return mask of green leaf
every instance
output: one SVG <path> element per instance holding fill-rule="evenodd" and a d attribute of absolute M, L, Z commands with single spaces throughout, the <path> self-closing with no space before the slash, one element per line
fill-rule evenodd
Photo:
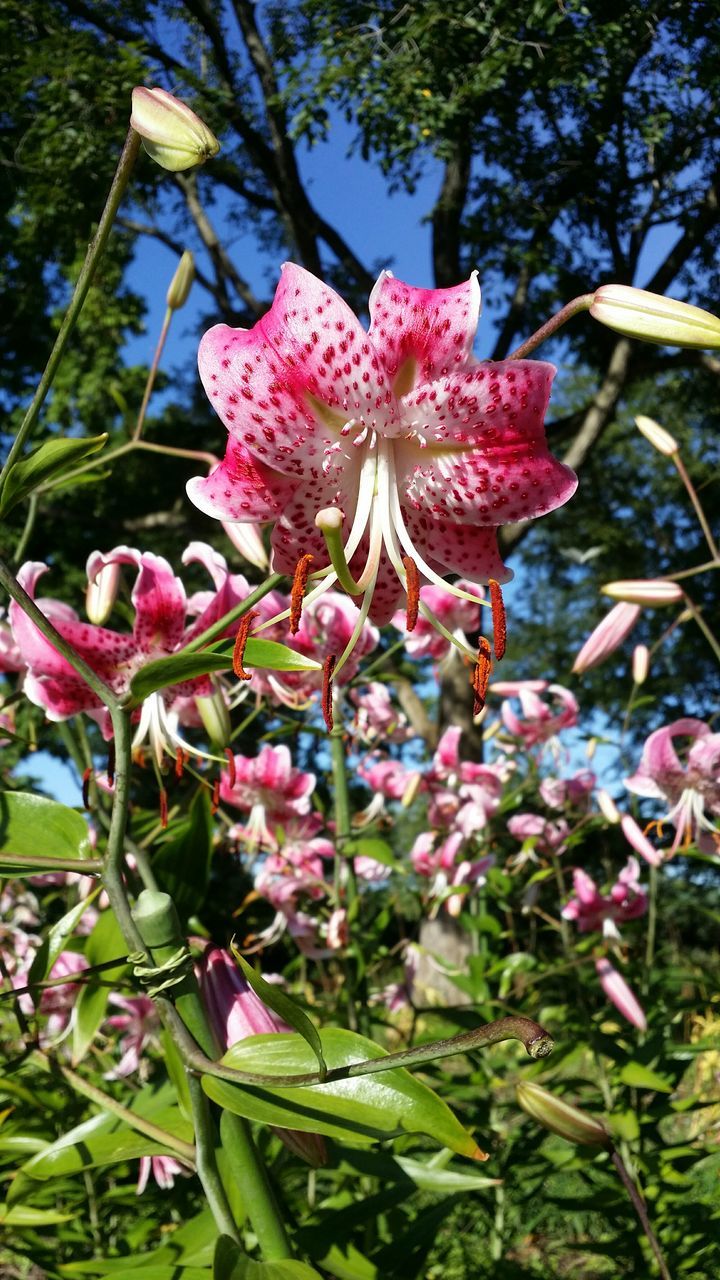
<path fill-rule="evenodd" d="M 217 1228 L 210 1210 L 206 1209 L 171 1233 L 168 1243 L 136 1257 L 135 1265 L 144 1269 L 142 1273 L 145 1280 L 151 1268 L 158 1271 L 162 1268 L 166 1273 L 173 1265 L 175 1269 L 173 1280 L 186 1280 L 200 1268 L 207 1280 L 212 1280 L 211 1266 L 217 1239 Z M 125 1257 L 85 1259 L 67 1263 L 60 1267 L 62 1274 L 68 1276 L 101 1274 L 116 1279 L 119 1273 L 127 1274 L 129 1260 Z"/>
<path fill-rule="evenodd" d="M 72 1045 L 72 1063 L 75 1067 L 81 1062 L 95 1039 L 98 1030 L 105 1017 L 110 992 L 108 986 L 91 982 L 82 988 L 75 1004 L 75 1014 L 73 1022 Z"/>
<path fill-rule="evenodd" d="M 101 892 L 102 886 L 99 885 L 89 896 L 78 903 L 57 922 L 51 928 L 33 961 L 28 976 L 28 984 L 44 981 L 56 960 L 73 934 L 76 926 L 87 908 Z"/>
<path fill-rule="evenodd" d="M 202 1078 L 203 1089 L 213 1101 L 237 1114 L 262 1123 L 316 1133 L 362 1145 L 404 1133 L 424 1133 L 467 1158 L 482 1159 L 484 1155 L 444 1102 L 427 1086 L 401 1068 L 318 1085 L 283 1088 L 239 1086 L 208 1075 Z M 233 1046 L 222 1059 L 223 1064 L 243 1071 L 279 1075 L 311 1072 L 316 1069 L 313 1052 L 302 1038 L 287 1033 L 250 1037 Z M 323 1054 L 330 1069 L 386 1055 L 382 1048 L 362 1036 L 340 1029 L 330 1029 L 320 1032 Z"/>
<path fill-rule="evenodd" d="M 289 1259 L 265 1262 L 255 1262 L 248 1258 L 241 1248 L 229 1236 L 221 1235 L 217 1241 L 213 1266 L 213 1280 L 323 1280 L 318 1272 L 305 1263 Z"/>
<path fill-rule="evenodd" d="M 74 810 L 55 801 L 31 793 L 15 792 L 0 792 L 0 852 L 23 855 L 46 855 L 48 859 L 61 858 L 81 859 L 92 856 L 87 824 L 82 816 Z M 43 867 L 34 867 L 33 874 L 41 873 Z M 51 861 L 48 869 L 52 869 Z"/>
<path fill-rule="evenodd" d="M 65 1213 L 55 1210 L 46 1210 L 23 1205 L 0 1205 L 0 1226 L 9 1226 L 34 1228 L 39 1226 L 60 1223 L 72 1219 L 75 1215 L 71 1213 Z"/>
<path fill-rule="evenodd" d="M 182 652 L 150 662 L 138 671 L 131 681 L 130 688 L 133 705 L 137 705 L 155 691 L 209 673 L 231 669 L 233 664 L 233 649 L 218 652 L 214 645 L 205 649 L 186 653 Z M 321 670 L 321 664 L 281 644 L 271 641 L 251 638 L 247 642 L 243 662 L 246 667 L 284 671 L 298 671 Z"/>
<path fill-rule="evenodd" d="M 323 1053 L 321 1038 L 315 1026 L 304 1012 L 279 986 L 268 983 L 257 970 L 252 967 L 238 951 L 233 941 L 231 945 L 231 951 L 243 974 L 252 988 L 264 1004 L 276 1013 L 299 1033 L 311 1048 L 317 1060 L 320 1072 L 323 1076 L 328 1072 Z"/>
<path fill-rule="evenodd" d="M 213 847 L 213 825 L 209 792 L 204 788 L 197 793 L 190 806 L 187 820 L 180 825 L 179 832 L 159 846 L 153 860 L 152 868 L 161 889 L 171 895 L 180 914 L 185 917 L 198 910 L 204 901 L 210 874 L 210 865 Z"/>
<path fill-rule="evenodd" d="M 108 440 L 107 433 L 93 438 L 71 438 L 57 437 L 46 441 L 31 453 L 14 464 L 7 475 L 0 497 L 0 518 L 4 517 L 16 504 L 28 496 L 38 486 L 72 468 L 89 456 L 99 451 Z"/>
<path fill-rule="evenodd" d="M 667 1078 L 658 1074 L 652 1070 L 637 1062 L 633 1061 L 624 1065 L 620 1071 L 620 1078 L 625 1085 L 642 1089 L 649 1089 L 657 1092 L 670 1093 L 674 1086 Z"/>
<path fill-rule="evenodd" d="M 433 1161 L 424 1162 L 406 1157 L 396 1156 L 395 1162 L 420 1190 L 445 1193 L 452 1192 L 475 1191 L 502 1184 L 502 1179 L 489 1177 L 473 1170 L 463 1171 L 435 1166 Z"/>

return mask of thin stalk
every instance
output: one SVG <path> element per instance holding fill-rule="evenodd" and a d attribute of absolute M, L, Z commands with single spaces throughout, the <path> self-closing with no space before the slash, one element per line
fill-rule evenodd
<path fill-rule="evenodd" d="M 140 439 L 149 402 L 155 381 L 161 357 L 169 330 L 173 315 L 173 308 L 167 307 L 150 369 L 148 375 L 141 404 L 132 438 L 132 443 L 137 443 Z"/>
<path fill-rule="evenodd" d="M 611 1159 L 615 1168 L 628 1195 L 642 1227 L 658 1266 L 662 1280 L 672 1280 L 671 1274 L 666 1263 L 658 1241 L 650 1222 L 645 1203 L 639 1190 L 629 1173 L 619 1153 L 614 1148 L 611 1152 Z"/>
<path fill-rule="evenodd" d="M 259 1156 L 252 1134 L 250 1126 L 246 1120 L 227 1111 L 222 1111 L 220 1119 L 220 1138 L 232 1173 L 246 1200 L 248 1216 L 260 1243 L 263 1256 L 268 1262 L 279 1261 L 292 1258 L 291 1248 L 266 1170 Z M 200 1081 L 196 1082 L 202 1093 Z"/>
<path fill-rule="evenodd" d="M 720 569 L 720 559 L 715 559 L 682 571 L 672 574 L 665 575 L 666 581 L 679 581 L 692 576 L 715 569 Z"/>
<path fill-rule="evenodd" d="M 576 297 L 567 304 L 510 354 L 507 358 L 516 360 L 523 358 L 531 353 L 543 342 L 553 335 L 567 322 L 583 311 L 589 310 L 594 300 L 594 293 L 590 293 Z"/>
<path fill-rule="evenodd" d="M 223 634 L 232 623 L 236 621 L 251 609 L 266 595 L 283 581 L 284 574 L 273 573 L 243 601 L 193 639 L 178 652 L 186 653 L 193 652 L 212 642 Z"/>
<path fill-rule="evenodd" d="M 171 1150 L 188 1163 L 194 1164 L 196 1156 L 195 1147 L 158 1126 L 148 1119 L 127 1108 L 106 1093 L 71 1069 L 60 1063 L 55 1061 L 42 1051 L 36 1051 L 34 1058 L 44 1069 L 50 1072 L 57 1070 L 75 1091 L 119 1118 L 130 1127 Z"/>
<path fill-rule="evenodd" d="M 212 467 L 217 464 L 218 459 L 215 455 L 208 452 L 165 445 L 142 440 L 134 442 L 136 448 L 150 452 L 176 457 L 205 462 Z"/>
<path fill-rule="evenodd" d="M 329 734 L 333 784 L 333 797 L 335 824 L 335 888 L 339 906 L 343 890 L 349 914 L 357 910 L 358 903 L 357 882 L 353 857 L 346 852 L 348 842 L 351 837 L 351 810 L 347 772 L 347 766 L 341 721 L 342 715 L 340 704 L 336 699 L 335 716 L 335 726 Z M 355 959 L 346 964 L 348 1019 L 351 1030 L 357 1031 L 363 1018 L 364 1002 L 361 997 L 361 1009 L 359 1014 L 355 998 L 360 993 Z"/>
<path fill-rule="evenodd" d="M 659 882 L 658 870 L 656 866 L 650 865 L 649 872 L 648 919 L 646 944 L 645 963 L 648 976 L 654 960 L 657 922 L 657 901 Z"/>
<path fill-rule="evenodd" d="M 102 963 L 84 969 L 78 974 L 73 976 L 73 985 L 86 985 L 93 980 L 95 975 L 102 972 L 115 970 L 127 966 L 127 957 L 123 957 Z M 67 974 L 60 977 L 36 982 L 23 987 L 15 987 L 11 989 L 0 991 L 0 1000 L 15 996 L 68 984 Z"/>
<path fill-rule="evenodd" d="M 8 472 L 23 448 L 35 425 L 41 408 L 49 391 L 93 279 L 96 268 L 105 246 L 118 208 L 125 192 L 140 146 L 140 136 L 131 127 L 126 138 L 109 194 L 94 236 L 90 244 L 70 302 L 45 369 L 32 401 L 24 417 L 0 475 L 0 490 L 4 484 Z"/>
<path fill-rule="evenodd" d="M 103 863 L 101 859 L 87 858 L 51 858 L 45 855 L 24 854 L 22 855 L 3 852 L 0 856 L 0 866 L 7 867 L 17 867 L 38 872 L 48 871 L 73 871 L 79 874 L 100 874 L 103 869 Z"/>
<path fill-rule="evenodd" d="M 218 1168 L 216 1157 L 216 1147 L 217 1137 L 208 1099 L 202 1088 L 200 1080 L 191 1073 L 186 1073 L 196 1139 L 196 1170 L 218 1230 L 232 1238 L 236 1243 L 240 1243 L 240 1235 L 231 1210 Z"/>
<path fill-rule="evenodd" d="M 720 560 L 720 549 L 715 541 L 706 516 L 697 493 L 678 451 L 672 455 L 672 459 L 687 491 L 714 561 Z"/>
<path fill-rule="evenodd" d="M 703 618 L 701 612 L 690 598 L 686 594 L 685 599 L 685 605 L 691 614 L 694 620 L 703 633 L 720 663 L 720 644 L 712 631 Z"/>
<path fill-rule="evenodd" d="M 144 940 L 133 919 L 122 874 L 129 794 L 132 732 L 130 713 L 116 707 L 111 710 L 115 749 L 115 774 L 112 812 L 106 850 L 103 880 L 112 907 L 126 943 L 132 952 L 142 952 L 146 951 Z"/>
<path fill-rule="evenodd" d="M 554 853 L 551 858 L 553 867 L 554 875 L 558 892 L 559 905 L 561 908 L 562 900 L 565 895 L 565 886 L 562 868 L 558 857 Z M 567 960 L 571 960 L 572 952 L 571 941 L 567 922 L 562 915 L 562 911 L 560 909 L 559 918 L 560 928 L 563 950 Z"/>
<path fill-rule="evenodd" d="M 27 548 L 34 526 L 37 513 L 37 509 L 38 497 L 36 492 L 32 492 L 29 498 L 25 522 L 20 536 L 16 545 L 13 561 L 15 566 L 19 566 L 25 558 Z"/>

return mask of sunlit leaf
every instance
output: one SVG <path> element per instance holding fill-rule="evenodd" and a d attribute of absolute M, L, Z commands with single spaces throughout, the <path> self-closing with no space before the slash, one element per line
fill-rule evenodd
<path fill-rule="evenodd" d="M 31 453 L 14 464 L 9 471 L 0 495 L 0 518 L 5 516 L 16 504 L 28 496 L 40 485 L 58 477 L 101 449 L 108 440 L 107 433 L 93 438 L 53 438 L 46 441 Z"/>

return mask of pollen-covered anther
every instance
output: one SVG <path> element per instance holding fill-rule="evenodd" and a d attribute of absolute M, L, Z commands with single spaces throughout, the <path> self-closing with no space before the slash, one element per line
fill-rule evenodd
<path fill-rule="evenodd" d="M 179 779 L 183 776 L 184 768 L 186 760 L 185 753 L 181 747 L 178 747 L 176 752 L 175 761 L 175 776 Z"/>
<path fill-rule="evenodd" d="M 311 565 L 314 558 L 312 554 L 308 553 L 300 557 L 295 570 L 290 597 L 290 607 L 289 628 L 292 635 L 297 634 L 300 626 L 302 607 Z"/>
<path fill-rule="evenodd" d="M 236 636 L 233 653 L 233 672 L 238 679 L 245 680 L 251 680 L 251 673 L 244 671 L 243 660 L 251 626 L 253 622 L 258 615 L 258 611 L 251 610 L 241 619 Z"/>
<path fill-rule="evenodd" d="M 489 586 L 493 628 L 493 640 L 495 656 L 498 661 L 502 660 L 506 650 L 507 630 L 506 612 L 500 583 L 492 577 L 489 581 Z"/>
<path fill-rule="evenodd" d="M 235 787 L 236 781 L 236 767 L 234 755 L 231 748 L 229 747 L 224 749 L 227 762 L 228 774 L 228 781 L 231 789 Z"/>
<path fill-rule="evenodd" d="M 336 655 L 328 655 L 325 659 L 323 665 L 323 676 L 321 706 L 324 719 L 328 732 L 331 732 L 334 726 L 332 700 L 333 702 L 332 679 L 336 661 Z"/>
<path fill-rule="evenodd" d="M 82 800 L 83 808 L 88 811 L 91 811 L 90 794 L 90 782 L 92 777 L 93 771 L 91 767 L 87 767 L 84 771 L 82 778 Z"/>
<path fill-rule="evenodd" d="M 161 789 L 159 795 L 159 804 L 160 824 L 162 829 L 165 830 L 168 824 L 168 799 L 166 789 Z"/>
<path fill-rule="evenodd" d="M 491 651 L 490 645 L 485 637 L 481 637 L 479 642 L 477 659 L 474 667 L 471 681 L 474 697 L 473 715 L 477 715 L 483 710 L 490 676 L 492 670 Z"/>
<path fill-rule="evenodd" d="M 211 803 L 211 812 L 214 816 L 219 806 L 220 798 L 220 780 L 216 778 L 213 785 Z"/>
<path fill-rule="evenodd" d="M 411 633 L 417 624 L 420 598 L 420 581 L 417 566 L 413 558 L 407 555 L 402 557 L 402 561 L 406 574 L 407 603 L 406 608 L 406 630 Z"/>

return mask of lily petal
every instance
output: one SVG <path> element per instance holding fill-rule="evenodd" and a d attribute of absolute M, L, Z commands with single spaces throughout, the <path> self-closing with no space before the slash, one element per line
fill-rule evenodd
<path fill-rule="evenodd" d="M 394 278 L 391 272 L 383 271 L 373 289 L 369 301 L 371 321 L 369 335 L 383 355 L 383 364 L 392 382 L 405 365 L 409 378 L 408 387 L 429 382 L 452 373 L 455 366 L 466 363 L 471 352 L 479 318 L 481 297 L 476 271 L 464 284 L 444 289 L 426 289 L 412 287 Z M 411 370 L 406 362 L 414 362 L 415 368 Z"/>

